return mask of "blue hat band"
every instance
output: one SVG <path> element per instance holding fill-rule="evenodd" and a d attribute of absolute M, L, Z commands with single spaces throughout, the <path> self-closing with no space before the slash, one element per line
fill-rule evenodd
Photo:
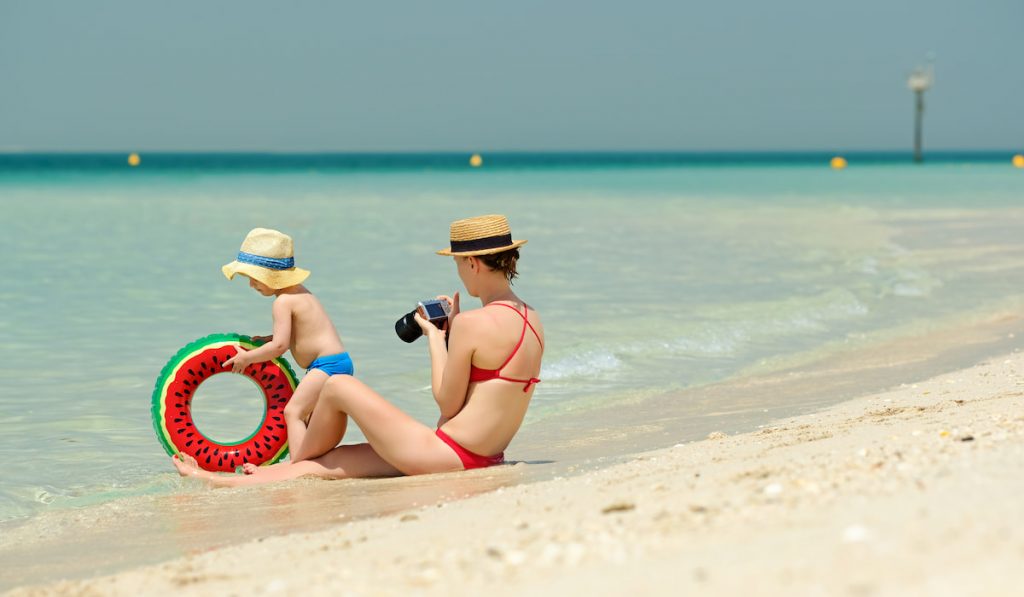
<path fill-rule="evenodd" d="M 275 270 L 282 270 L 294 268 L 294 257 L 280 258 L 272 258 L 239 251 L 237 258 L 237 262 L 250 264 Z"/>

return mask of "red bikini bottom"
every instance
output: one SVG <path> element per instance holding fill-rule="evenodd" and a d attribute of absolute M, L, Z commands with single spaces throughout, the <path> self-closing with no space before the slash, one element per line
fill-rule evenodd
<path fill-rule="evenodd" d="M 504 463 L 504 456 L 503 452 L 493 456 L 483 456 L 465 449 L 447 434 L 440 429 L 436 429 L 436 435 L 444 442 L 453 449 L 463 464 L 465 470 L 488 467 Z"/>

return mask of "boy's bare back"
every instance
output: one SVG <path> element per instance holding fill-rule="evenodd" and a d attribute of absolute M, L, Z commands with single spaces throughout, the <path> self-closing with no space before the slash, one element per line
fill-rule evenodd
<path fill-rule="evenodd" d="M 301 284 L 280 290 L 274 301 L 272 309 L 274 320 L 274 340 L 288 338 L 288 346 L 297 364 L 305 369 L 318 357 L 346 352 L 337 331 L 319 300 Z M 279 337 L 279 329 L 283 330 L 286 325 L 288 331 Z"/>

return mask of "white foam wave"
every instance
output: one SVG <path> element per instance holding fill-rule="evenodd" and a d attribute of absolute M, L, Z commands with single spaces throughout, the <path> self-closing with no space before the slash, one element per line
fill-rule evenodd
<path fill-rule="evenodd" d="M 604 374 L 621 368 L 623 363 L 615 354 L 608 350 L 598 349 L 566 356 L 559 359 L 550 364 L 542 364 L 541 379 L 553 381 L 570 378 Z"/>
<path fill-rule="evenodd" d="M 691 357 L 727 357 L 736 355 L 752 344 L 768 340 L 801 334 L 827 331 L 833 322 L 852 319 L 868 314 L 869 307 L 846 290 L 834 290 L 811 298 L 747 306 L 736 313 L 719 313 L 717 321 L 706 322 L 686 331 L 679 337 L 665 341 L 635 343 L 623 350 L 631 354 L 646 354 L 653 351 Z"/>

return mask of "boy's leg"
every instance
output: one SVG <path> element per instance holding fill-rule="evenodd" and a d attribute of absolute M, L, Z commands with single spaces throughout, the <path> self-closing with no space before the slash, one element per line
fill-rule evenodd
<path fill-rule="evenodd" d="M 324 455 L 337 446 L 343 437 L 347 428 L 348 416 L 345 412 L 341 411 L 328 401 L 322 400 L 323 394 L 322 388 L 327 385 L 326 381 L 321 386 L 321 395 L 318 399 L 308 422 L 301 448 L 289 448 L 293 462 L 313 459 Z M 334 377 L 350 377 L 343 375 L 331 376 Z"/>
<path fill-rule="evenodd" d="M 314 369 L 306 374 L 300 382 L 284 410 L 284 414 L 288 437 L 289 451 L 292 455 L 296 454 L 303 442 L 307 431 L 306 419 L 313 409 L 322 388 L 329 377 L 326 373 L 318 369 Z"/>

